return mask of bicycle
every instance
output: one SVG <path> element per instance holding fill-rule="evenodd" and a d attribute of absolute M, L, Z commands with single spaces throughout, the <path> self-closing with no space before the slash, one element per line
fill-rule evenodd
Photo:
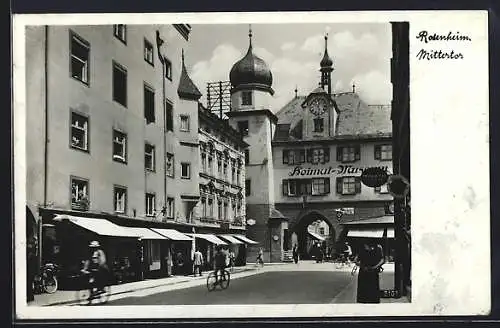
<path fill-rule="evenodd" d="M 215 274 L 212 270 L 208 275 L 207 280 L 207 288 L 209 292 L 215 290 L 217 286 L 219 286 L 224 290 L 228 288 L 230 281 L 230 273 L 225 268 L 223 271 L 223 275 L 220 274 L 218 270 L 217 274 L 217 278 Z"/>
<path fill-rule="evenodd" d="M 50 263 L 46 263 L 42 268 L 41 272 L 34 277 L 33 286 L 32 285 L 33 290 L 37 293 L 41 293 L 45 292 L 51 294 L 55 293 L 57 291 L 58 287 L 57 273 L 58 267 L 57 265 Z"/>
<path fill-rule="evenodd" d="M 339 269 L 345 266 L 346 266 L 350 267 L 352 263 L 349 259 L 347 255 L 343 254 L 342 254 L 334 261 L 336 264 L 336 268 Z"/>
<path fill-rule="evenodd" d="M 111 293 L 110 286 L 104 286 L 102 289 L 98 287 L 95 275 L 95 271 L 90 272 L 88 271 L 83 271 L 84 277 L 86 278 L 85 280 L 88 284 L 86 289 L 81 290 L 77 292 L 77 298 L 79 301 L 80 305 L 92 305 L 93 301 L 97 301 L 93 304 L 105 304 L 109 300 Z"/>

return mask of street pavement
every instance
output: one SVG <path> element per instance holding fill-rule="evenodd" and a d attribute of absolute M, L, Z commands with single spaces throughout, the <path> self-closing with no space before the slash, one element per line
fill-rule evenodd
<path fill-rule="evenodd" d="M 298 264 L 286 263 L 267 264 L 262 268 L 251 265 L 244 267 L 235 268 L 235 272 L 231 274 L 231 281 L 228 289 L 209 292 L 206 287 L 206 271 L 202 277 L 186 277 L 181 276 L 135 282 L 111 287 L 112 294 L 107 304 L 111 306 L 122 305 L 191 305 L 214 304 L 316 304 L 339 303 L 355 303 L 357 275 L 351 275 L 351 267 L 338 268 L 334 263 L 315 263 L 311 261 L 302 261 Z M 45 294 L 36 296 L 35 302 L 29 303 L 36 306 L 59 305 L 73 305 L 77 303 L 75 299 L 75 292 L 60 291 L 52 295 Z M 394 266 L 386 263 L 381 279 L 381 289 L 392 289 L 394 276 Z M 393 302 L 409 302 L 405 297 L 400 299 L 381 299 L 382 303 Z"/>

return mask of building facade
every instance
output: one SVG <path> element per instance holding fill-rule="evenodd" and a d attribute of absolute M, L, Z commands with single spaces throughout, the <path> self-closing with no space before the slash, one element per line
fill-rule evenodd
<path fill-rule="evenodd" d="M 247 54 L 233 66 L 230 73 L 232 109 L 226 113 L 232 126 L 241 131 L 248 146 L 246 155 L 247 235 L 259 242 L 259 246 L 251 249 L 248 255 L 253 257 L 259 247 L 263 248 L 265 258 L 271 262 L 283 260 L 287 251 L 296 243 L 302 258 L 308 258 L 307 226 L 321 219 L 328 224 L 328 243 L 322 247 L 334 250 L 345 240 L 347 230 L 343 223 L 350 221 L 378 218 L 391 215 L 393 200 L 385 185 L 377 188 L 370 188 L 361 183 L 360 175 L 366 167 L 382 167 L 387 173 L 392 174 L 392 131 L 390 117 L 391 105 L 367 105 L 356 92 L 354 86 L 352 92 L 332 92 L 332 82 L 333 62 L 326 49 L 327 37 L 325 37 L 325 52 L 319 66 L 321 74 L 320 86 L 304 97 L 298 94 L 279 110 L 270 109 L 270 100 L 274 93 L 272 86 L 272 72 L 264 61 L 253 53 L 251 32 Z M 387 238 L 387 231 L 382 229 L 379 238 Z"/>
<path fill-rule="evenodd" d="M 188 272 L 190 256 L 200 238 L 205 241 L 203 231 L 245 234 L 243 182 L 223 180 L 230 188 L 222 188 L 230 209 L 222 219 L 230 224 L 214 226 L 200 211 L 207 180 L 200 157 L 210 145 L 226 154 L 232 170 L 237 168 L 241 179 L 245 177 L 245 167 L 237 164 L 242 162 L 244 144 L 238 132 L 230 129 L 218 140 L 206 127 L 219 127 L 221 123 L 205 115 L 198 102 L 201 94 L 190 78 L 186 68 L 183 48 L 187 47 L 191 27 L 186 24 L 168 25 L 48 26 L 28 27 L 26 31 L 26 115 L 27 220 L 36 221 L 39 231 L 39 262 L 56 261 L 70 274 L 78 270 L 82 259 L 88 258 L 88 240 L 98 239 L 108 253 L 108 262 L 133 267 L 131 275 L 138 279 L 145 276 Z M 210 244 L 231 244 L 215 237 Z M 143 228 L 169 229 L 160 234 Z M 201 238 L 191 237 L 183 233 L 201 233 Z M 233 205 L 237 208 L 229 215 Z"/>

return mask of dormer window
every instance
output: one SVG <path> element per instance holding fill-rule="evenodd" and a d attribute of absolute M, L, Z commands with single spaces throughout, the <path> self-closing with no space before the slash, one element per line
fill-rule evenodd
<path fill-rule="evenodd" d="M 314 132 L 323 132 L 324 130 L 324 122 L 323 118 L 315 118 L 314 120 L 313 118 L 314 126 Z"/>
<path fill-rule="evenodd" d="M 240 94 L 242 95 L 242 105 L 244 106 L 248 106 L 252 105 L 252 91 L 244 91 Z"/>

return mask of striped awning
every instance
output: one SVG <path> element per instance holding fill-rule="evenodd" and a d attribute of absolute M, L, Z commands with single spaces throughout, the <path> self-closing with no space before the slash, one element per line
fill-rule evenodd
<path fill-rule="evenodd" d="M 72 216 L 62 214 L 64 215 L 58 215 L 52 220 L 58 221 L 62 221 L 67 220 L 76 225 L 102 236 L 127 237 L 140 238 L 140 236 L 135 232 L 115 224 L 105 219 L 92 218 Z"/>
<path fill-rule="evenodd" d="M 217 236 L 227 241 L 232 244 L 243 244 L 245 243 L 241 241 L 234 237 L 230 235 L 224 234 L 226 235 L 219 235 Z"/>
<path fill-rule="evenodd" d="M 232 236 L 233 236 L 244 242 L 248 244 L 258 244 L 258 242 L 252 240 L 243 235 L 237 234 L 232 234 Z"/>
<path fill-rule="evenodd" d="M 212 234 L 191 233 L 190 233 L 186 235 L 188 235 L 197 238 L 201 238 L 213 244 L 218 245 L 226 245 L 228 244 L 216 236 Z"/>
<path fill-rule="evenodd" d="M 187 235 L 180 232 L 174 229 L 169 229 L 151 228 L 153 231 L 160 234 L 168 239 L 176 241 L 192 241 L 192 238 L 188 237 Z"/>

